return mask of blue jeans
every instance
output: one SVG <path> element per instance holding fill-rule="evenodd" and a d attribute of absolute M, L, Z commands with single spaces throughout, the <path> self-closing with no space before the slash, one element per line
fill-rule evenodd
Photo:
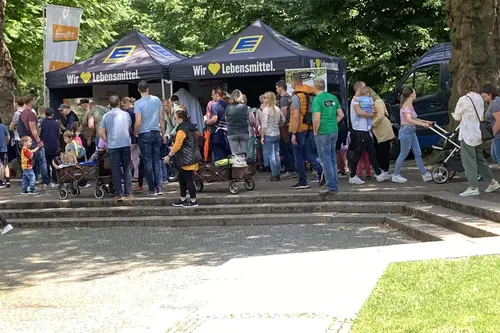
<path fill-rule="evenodd" d="M 123 148 L 108 149 L 112 167 L 112 177 L 117 196 L 121 196 L 123 195 L 128 196 L 132 194 L 132 187 L 131 164 L 131 152 L 130 147 L 121 147 Z M 122 192 L 122 186 L 121 182 L 122 178 L 122 171 L 123 173 L 124 192 Z"/>
<path fill-rule="evenodd" d="M 162 159 L 158 162 L 160 163 L 160 167 L 162 176 L 162 181 L 164 182 L 168 181 L 168 171 L 167 166 Z"/>
<path fill-rule="evenodd" d="M 33 192 L 35 188 L 35 174 L 33 170 L 31 169 L 25 169 L 23 170 L 22 181 L 22 192 L 26 193 L 27 192 Z"/>
<path fill-rule="evenodd" d="M 299 183 L 303 185 L 307 184 L 307 177 L 305 165 L 305 162 L 308 161 L 318 173 L 319 176 L 322 171 L 321 165 L 318 158 L 314 141 L 313 134 L 312 130 L 304 132 L 296 133 L 296 139 L 297 143 L 294 147 L 294 153 L 299 175 Z"/>
<path fill-rule="evenodd" d="M 423 161 L 420 147 L 417 135 L 416 134 L 416 126 L 405 126 L 407 125 L 401 127 L 399 131 L 400 149 L 400 153 L 397 159 L 395 166 L 394 175 L 399 175 L 404 162 L 410 151 L 411 150 L 414 156 L 416 164 L 422 175 L 425 175 L 427 172 Z"/>
<path fill-rule="evenodd" d="M 144 163 L 144 169 L 150 192 L 154 192 L 161 188 L 162 178 L 161 170 L 158 162 L 160 159 L 160 153 L 161 137 L 159 131 L 152 131 L 148 133 L 139 133 L 138 143 L 140 148 Z"/>
<path fill-rule="evenodd" d="M 331 191 L 338 191 L 338 173 L 336 151 L 336 144 L 338 137 L 338 132 L 333 132 L 333 133 L 322 135 L 319 134 L 315 136 L 315 141 L 318 153 L 323 169 L 325 175 L 327 188 Z"/>
<path fill-rule="evenodd" d="M 281 161 L 280 163 L 279 142 L 279 136 L 268 136 L 266 135 L 264 140 L 263 151 L 263 156 L 269 160 L 271 171 L 272 176 L 280 176 L 280 167 Z"/>
<path fill-rule="evenodd" d="M 286 165 L 287 171 L 288 172 L 295 172 L 296 167 L 295 164 L 295 160 L 293 146 L 291 142 L 291 139 L 289 134 L 289 138 L 288 141 L 281 141 L 280 144 L 280 150 L 283 156 L 285 165 Z"/>
<path fill-rule="evenodd" d="M 491 156 L 496 162 L 500 164 L 500 139 L 496 138 L 492 141 L 491 146 Z"/>
<path fill-rule="evenodd" d="M 42 183 L 47 185 L 50 184 L 50 178 L 48 173 L 46 157 L 45 156 L 45 152 L 44 148 L 40 148 L 35 154 L 34 152 L 34 164 L 36 165 L 37 173 L 41 173 L 42 177 Z"/>

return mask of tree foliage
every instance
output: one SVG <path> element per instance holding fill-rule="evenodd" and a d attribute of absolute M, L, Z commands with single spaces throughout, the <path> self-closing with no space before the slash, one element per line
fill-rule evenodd
<path fill-rule="evenodd" d="M 380 90 L 387 90 L 403 72 L 407 68 L 430 47 L 440 42 L 449 40 L 443 0 L 408 0 L 402 1 L 380 0 L 247 0 L 243 1 L 227 0 L 212 1 L 208 0 L 58 0 L 55 4 L 84 8 L 81 36 L 77 57 L 83 59 L 93 54 L 134 28 L 138 29 L 151 38 L 188 56 L 203 52 L 216 46 L 253 22 L 259 19 L 291 38 L 307 46 L 329 54 L 347 58 L 350 68 L 350 80 L 361 79 Z M 43 27 L 41 2 L 37 0 L 9 0 L 6 13 L 5 34 L 22 87 L 40 86 L 42 75 L 42 45 Z"/>

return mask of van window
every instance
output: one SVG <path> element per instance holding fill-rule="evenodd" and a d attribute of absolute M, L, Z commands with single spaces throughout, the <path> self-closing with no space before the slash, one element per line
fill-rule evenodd
<path fill-rule="evenodd" d="M 422 97 L 435 94 L 438 90 L 439 86 L 440 72 L 440 65 L 436 64 L 431 66 L 419 68 L 414 71 L 407 79 L 404 84 L 404 86 L 411 86 L 415 89 L 417 97 Z"/>

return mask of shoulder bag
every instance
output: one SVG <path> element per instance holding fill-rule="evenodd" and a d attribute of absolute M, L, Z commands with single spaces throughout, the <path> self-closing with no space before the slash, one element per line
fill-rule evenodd
<path fill-rule="evenodd" d="M 481 138 L 483 142 L 485 142 L 494 139 L 493 130 L 489 124 L 486 120 L 481 120 L 478 113 L 474 103 L 471 97 L 466 95 L 471 101 L 471 102 L 473 106 L 480 125 Z"/>

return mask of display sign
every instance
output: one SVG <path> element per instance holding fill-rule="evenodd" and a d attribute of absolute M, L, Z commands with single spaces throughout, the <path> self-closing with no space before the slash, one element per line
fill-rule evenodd
<path fill-rule="evenodd" d="M 99 72 L 95 73 L 91 72 L 83 72 L 79 75 L 75 74 L 66 74 L 68 84 L 71 85 L 79 84 L 111 82 L 131 80 L 136 80 L 140 79 L 139 70 L 131 71 L 124 70 L 120 72 L 113 72 L 107 73 Z"/>
<path fill-rule="evenodd" d="M 339 69 L 339 65 L 337 61 L 331 61 L 329 62 L 318 58 L 316 59 L 310 59 L 310 64 L 311 68 L 326 68 L 330 70 L 333 70 L 338 71 Z"/>
<path fill-rule="evenodd" d="M 314 79 L 318 78 L 322 78 L 325 82 L 325 91 L 327 91 L 326 87 L 327 81 L 327 68 L 302 68 L 300 69 L 289 69 L 285 70 L 285 78 L 287 85 L 287 93 L 292 95 L 294 91 L 291 84 L 292 82 L 292 76 L 297 73 L 300 73 L 302 78 L 302 83 L 309 86 L 313 87 L 314 83 Z"/>
<path fill-rule="evenodd" d="M 76 8 L 66 7 L 50 5 L 46 5 L 45 39 L 44 52 L 44 71 L 47 72 L 64 68 L 74 63 L 78 43 L 80 22 L 83 10 Z"/>
<path fill-rule="evenodd" d="M 194 76 L 202 76 L 207 75 L 207 71 L 216 77 L 216 75 L 243 74 L 253 73 L 272 72 L 276 71 L 272 60 L 268 62 L 258 62 L 247 64 L 220 63 L 211 63 L 205 66 L 203 65 L 197 65 L 193 66 L 193 72 Z"/>
<path fill-rule="evenodd" d="M 128 85 L 124 84 L 119 85 L 93 85 L 93 100 L 95 104 L 101 105 L 107 107 L 109 103 L 109 97 L 113 95 L 117 95 L 120 99 L 124 97 L 128 97 L 129 93 L 128 89 Z"/>

